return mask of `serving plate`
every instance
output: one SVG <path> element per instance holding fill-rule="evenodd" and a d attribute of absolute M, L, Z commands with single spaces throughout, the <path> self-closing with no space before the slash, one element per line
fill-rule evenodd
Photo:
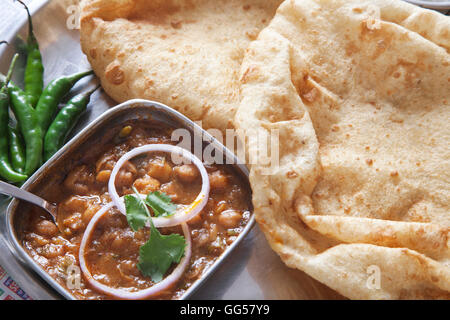
<path fill-rule="evenodd" d="M 417 5 L 427 8 L 433 9 L 440 10 L 450 9 L 450 1 L 445 1 L 421 0 L 404 0 L 411 3 Z"/>
<path fill-rule="evenodd" d="M 342 299 L 340 295 L 300 271 L 287 268 L 270 248 L 258 226 L 256 224 L 222 263 L 216 269 L 213 275 L 191 294 L 189 299 L 329 299 Z M 45 68 L 45 83 L 63 74 L 67 74 L 91 68 L 80 47 L 78 31 L 67 27 L 67 22 L 72 14 L 67 12 L 62 0 L 54 0 L 50 2 L 39 0 L 32 0 L 30 6 L 33 16 L 34 28 L 42 52 Z M 9 241 L 5 212 L 10 199 L 0 198 L 0 264 L 28 295 L 35 299 L 59 299 L 65 297 L 47 283 L 24 257 L 16 252 L 15 245 Z M 92 97 L 88 110 L 75 128 L 75 132 L 79 132 L 116 104 L 106 94 L 99 92 Z M 25 37 L 27 33 L 25 11 L 15 19 L 13 24 L 1 32 L 2 39 L 12 42 L 17 34 Z M 0 50 L 0 71 L 5 73 L 14 52 L 14 48 L 2 46 Z M 84 79 L 74 88 L 75 92 L 87 86 L 91 80 Z M 20 84 L 20 77 L 15 77 L 15 82 Z"/>

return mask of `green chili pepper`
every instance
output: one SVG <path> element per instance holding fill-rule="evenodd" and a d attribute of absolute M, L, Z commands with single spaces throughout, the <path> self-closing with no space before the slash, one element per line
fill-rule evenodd
<path fill-rule="evenodd" d="M 18 123 L 25 142 L 25 152 L 26 156 L 25 173 L 27 175 L 31 175 L 41 164 L 43 144 L 43 136 L 41 128 L 38 121 L 36 110 L 29 105 L 26 95 L 23 90 L 22 90 L 16 86 L 10 84 L 8 87 L 9 96 L 11 101 L 11 106 Z"/>
<path fill-rule="evenodd" d="M 11 164 L 15 171 L 22 173 L 24 172 L 26 163 L 25 148 L 23 138 L 20 132 L 17 128 L 10 125 L 9 127 L 8 125 L 9 147 Z"/>
<path fill-rule="evenodd" d="M 39 45 L 33 31 L 32 19 L 28 7 L 20 0 L 16 0 L 24 6 L 27 12 L 28 18 L 28 23 L 29 29 L 27 43 L 26 47 L 27 55 L 27 62 L 25 72 L 25 91 L 29 104 L 33 107 L 35 107 L 42 93 L 43 89 L 44 82 L 43 78 L 44 70 L 41 53 L 39 47 Z"/>
<path fill-rule="evenodd" d="M 54 120 L 51 124 L 44 138 L 44 157 L 45 161 L 51 158 L 64 144 L 68 136 L 78 121 L 83 112 L 85 111 L 92 95 L 100 86 L 97 86 L 96 88 L 87 92 L 79 94 L 69 100 L 67 104 L 59 112 Z"/>
<path fill-rule="evenodd" d="M 50 82 L 44 90 L 38 102 L 36 107 L 38 122 L 43 133 L 46 131 L 51 123 L 56 112 L 59 104 L 62 99 L 70 90 L 75 84 L 78 81 L 84 77 L 93 74 L 93 71 L 89 71 L 85 72 L 79 73 L 69 76 L 64 76 L 56 79 Z"/>
<path fill-rule="evenodd" d="M 27 179 L 27 176 L 15 171 L 11 165 L 9 161 L 9 152 L 8 131 L 9 111 L 9 107 L 8 86 L 18 55 L 18 53 L 14 56 L 7 74 L 5 82 L 0 91 L 0 176 L 5 179 L 11 182 L 21 182 Z"/>

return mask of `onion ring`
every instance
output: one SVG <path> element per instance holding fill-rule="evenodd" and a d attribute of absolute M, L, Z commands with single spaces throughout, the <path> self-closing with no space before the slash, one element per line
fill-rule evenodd
<path fill-rule="evenodd" d="M 181 224 L 186 241 L 186 246 L 184 256 L 172 273 L 161 281 L 146 289 L 134 292 L 130 292 L 122 289 L 113 288 L 101 283 L 94 279 L 87 266 L 85 258 L 85 249 L 88 243 L 89 239 L 95 228 L 98 221 L 114 206 L 113 202 L 110 202 L 99 210 L 90 221 L 83 235 L 79 250 L 79 259 L 81 270 L 89 284 L 93 286 L 96 289 L 108 295 L 121 299 L 133 300 L 144 299 L 154 295 L 168 288 L 180 279 L 188 265 L 190 261 L 192 250 L 190 231 L 186 223 Z"/>
<path fill-rule="evenodd" d="M 205 206 L 207 202 L 210 190 L 210 185 L 207 172 L 202 162 L 195 155 L 184 149 L 176 146 L 165 144 L 149 144 L 131 150 L 121 157 L 112 170 L 108 185 L 108 191 L 113 203 L 122 214 L 126 215 L 126 210 L 123 199 L 119 197 L 115 185 L 116 176 L 125 162 L 138 155 L 149 152 L 158 152 L 177 153 L 183 158 L 192 162 L 198 169 L 202 178 L 202 188 L 196 199 L 188 206 L 170 216 L 164 217 L 153 217 L 152 220 L 156 228 L 175 226 L 188 221 L 198 215 Z"/>

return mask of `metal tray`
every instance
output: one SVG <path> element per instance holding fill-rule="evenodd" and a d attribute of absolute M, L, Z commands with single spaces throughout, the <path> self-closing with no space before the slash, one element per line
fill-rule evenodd
<path fill-rule="evenodd" d="M 341 299 L 342 297 L 332 290 L 300 271 L 288 268 L 282 263 L 277 254 L 272 251 L 259 228 L 256 224 L 242 240 L 232 253 L 217 268 L 213 276 L 191 295 L 189 299 L 239 299 Z M 33 16 L 34 30 L 42 52 L 45 69 L 45 83 L 61 75 L 91 68 L 80 47 L 78 30 L 68 29 L 67 22 L 72 12 L 68 13 L 63 0 L 31 0 L 30 9 Z M 8 233 L 5 212 L 10 200 L 0 195 L 0 264 L 28 295 L 35 299 L 59 299 L 63 298 L 57 291 L 47 284 L 17 252 L 7 238 Z M 74 132 L 79 132 L 99 116 L 116 104 L 106 94 L 98 92 L 92 97 L 90 105 Z M 21 15 L 14 16 L 14 22 L 1 32 L 1 39 L 12 42 L 17 34 L 23 37 L 27 35 L 26 16 L 24 10 Z M 2 46 L 0 50 L 0 71 L 6 73 L 14 48 Z M 81 80 L 75 89 L 85 87 L 88 80 Z M 13 80 L 21 85 L 20 75 Z M 17 4 L 16 13 L 23 9 Z M 16 68 L 20 73 L 20 68 Z"/>
<path fill-rule="evenodd" d="M 63 177 L 59 174 L 61 171 L 66 172 L 75 166 L 80 158 L 85 154 L 87 145 L 91 146 L 114 139 L 114 132 L 111 128 L 119 128 L 132 121 L 151 121 L 153 125 L 167 125 L 175 129 L 180 128 L 188 129 L 192 137 L 204 140 L 203 148 L 211 145 L 214 149 L 236 172 L 247 179 L 248 171 L 244 165 L 240 164 L 234 154 L 195 123 L 176 111 L 162 104 L 145 100 L 130 100 L 107 111 L 86 127 L 72 139 L 47 162 L 24 184 L 22 188 L 41 196 L 50 185 L 60 184 Z M 68 299 L 74 299 L 71 293 L 59 284 L 40 267 L 27 253 L 21 245 L 22 222 L 26 219 L 27 210 L 21 209 L 19 200 L 14 199 L 8 207 L 5 215 L 8 234 L 8 239 L 21 259 L 61 295 Z M 242 232 L 238 237 L 206 272 L 182 295 L 181 299 L 187 299 L 206 280 L 231 253 L 254 225 L 253 215 Z"/>
<path fill-rule="evenodd" d="M 440 10 L 450 9 L 450 1 L 428 0 L 404 0 L 411 3 L 417 5 L 427 8 L 433 9 Z"/>

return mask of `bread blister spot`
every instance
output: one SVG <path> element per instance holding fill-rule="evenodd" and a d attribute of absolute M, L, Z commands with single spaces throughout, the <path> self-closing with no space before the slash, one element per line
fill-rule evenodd
<path fill-rule="evenodd" d="M 120 62 L 116 61 L 110 63 L 107 67 L 105 71 L 105 76 L 107 80 L 111 83 L 115 85 L 119 85 L 123 83 L 125 79 L 125 76 L 123 71 L 121 68 Z"/>

